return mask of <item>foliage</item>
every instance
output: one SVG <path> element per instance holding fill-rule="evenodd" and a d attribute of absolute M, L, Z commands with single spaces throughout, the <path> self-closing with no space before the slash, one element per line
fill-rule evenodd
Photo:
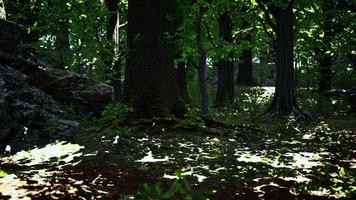
<path fill-rule="evenodd" d="M 214 116 L 221 120 L 225 121 L 231 124 L 241 124 L 257 122 L 256 121 L 261 113 L 262 114 L 267 108 L 271 102 L 271 98 L 270 94 L 265 95 L 265 89 L 261 88 L 245 88 L 239 87 L 239 95 L 235 99 L 234 104 L 227 104 L 224 110 L 215 111 Z"/>
<path fill-rule="evenodd" d="M 214 192 L 207 194 L 193 192 L 188 182 L 184 176 L 177 172 L 176 174 L 177 178 L 171 185 L 168 190 L 164 192 L 161 187 L 161 183 L 157 183 L 151 184 L 144 183 L 137 192 L 134 196 L 134 199 L 141 200 L 151 199 L 152 200 L 171 199 L 175 197 L 180 197 L 180 199 L 189 200 L 203 200 L 210 199 L 207 197 L 211 196 Z M 130 197 L 125 197 L 126 199 L 130 199 Z"/>
<path fill-rule="evenodd" d="M 198 108 L 190 107 L 188 107 L 186 114 L 185 114 L 183 119 L 179 120 L 178 125 L 177 123 L 176 127 L 183 128 L 192 129 L 197 128 L 201 128 L 205 127 L 205 123 L 203 119 L 201 118 L 200 111 Z"/>
<path fill-rule="evenodd" d="M 133 108 L 130 107 L 124 104 L 118 103 L 116 104 L 110 104 L 105 107 L 105 109 L 102 114 L 102 117 L 98 119 L 98 122 L 102 124 L 106 124 L 111 122 L 115 120 L 121 122 L 126 119 L 126 118 L 129 113 L 134 111 Z"/>
<path fill-rule="evenodd" d="M 44 127 L 41 132 L 41 134 L 45 134 L 43 135 L 49 134 L 53 134 L 57 132 L 58 130 L 58 126 L 54 123 L 46 123 L 44 126 Z"/>
<path fill-rule="evenodd" d="M 335 194 L 339 197 L 352 198 L 356 197 L 356 181 L 355 174 L 350 171 L 348 171 L 343 167 L 335 167 L 327 164 L 318 172 L 320 173 L 318 178 L 314 179 L 310 182 L 299 186 L 299 191 L 305 194 L 308 194 L 315 190 L 319 191 L 325 189 L 331 192 L 331 194 Z"/>
<path fill-rule="evenodd" d="M 0 169 L 0 178 L 2 178 L 8 175 L 6 172 Z"/>
<path fill-rule="evenodd" d="M 326 97 L 326 96 L 315 91 L 301 90 L 297 92 L 297 96 L 299 101 L 299 103 L 302 108 L 314 113 L 323 115 L 330 114 L 328 115 L 335 113 L 333 112 L 338 112 L 347 111 L 347 101 L 346 97 Z"/>

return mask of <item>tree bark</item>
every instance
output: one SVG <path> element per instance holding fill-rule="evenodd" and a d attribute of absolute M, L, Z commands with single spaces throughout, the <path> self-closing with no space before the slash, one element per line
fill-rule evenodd
<path fill-rule="evenodd" d="M 112 40 L 116 25 L 117 21 L 117 14 L 119 6 L 117 0 L 105 0 L 106 5 L 109 12 L 108 25 L 106 31 L 106 37 L 108 40 Z"/>
<path fill-rule="evenodd" d="M 348 55 L 347 53 L 347 56 L 351 62 L 353 67 L 353 70 L 356 71 L 356 54 L 349 53 Z"/>
<path fill-rule="evenodd" d="M 197 12 L 196 18 L 195 21 L 196 41 L 196 45 L 198 50 L 199 58 L 198 69 L 198 82 L 200 94 L 201 102 L 201 106 L 200 104 L 201 109 L 201 113 L 204 117 L 208 112 L 208 93 L 207 89 L 206 72 L 206 52 L 204 48 L 203 42 L 202 29 L 202 25 L 203 15 L 204 11 L 203 8 L 199 8 Z"/>
<path fill-rule="evenodd" d="M 329 91 L 331 88 L 331 83 L 333 76 L 333 74 L 331 68 L 333 62 L 333 58 L 331 55 L 324 53 L 326 52 L 321 52 L 316 56 L 320 58 L 317 58 L 317 59 L 319 67 L 319 92 L 323 93 Z"/>
<path fill-rule="evenodd" d="M 137 0 L 129 0 L 128 11 L 128 27 L 127 40 L 129 51 L 129 55 L 127 59 L 125 75 L 125 85 L 124 98 L 125 102 L 131 106 L 136 110 L 130 117 L 139 118 L 166 117 L 177 116 L 183 116 L 185 111 L 185 106 L 183 101 L 179 95 L 176 83 L 174 78 L 173 59 L 174 56 L 172 42 L 168 41 L 167 34 L 171 32 L 173 27 L 169 22 L 168 16 L 172 13 L 174 8 L 172 0 L 147 0 L 143 1 Z"/>
<path fill-rule="evenodd" d="M 56 39 L 56 49 L 59 53 L 59 63 L 58 67 L 62 69 L 66 69 L 65 68 L 69 63 L 69 54 L 70 48 L 69 33 L 70 35 L 69 28 L 69 20 L 67 16 L 66 16 L 60 20 L 58 24 L 59 25 L 59 29 L 57 30 Z M 65 3 L 61 2 L 62 3 L 65 5 L 61 7 L 63 8 L 67 8 L 66 7 Z"/>
<path fill-rule="evenodd" d="M 218 81 L 217 92 L 216 96 L 215 105 L 219 107 L 223 107 L 227 103 L 233 103 L 235 94 L 234 87 L 234 71 L 232 53 L 229 53 L 228 57 L 218 62 Z M 232 43 L 232 24 L 231 19 L 228 12 L 224 12 L 219 18 L 219 34 L 222 39 L 227 43 Z"/>
<path fill-rule="evenodd" d="M 327 51 L 331 51 L 331 43 L 334 36 L 332 19 L 333 17 L 333 12 L 329 11 L 335 9 L 334 4 L 332 1 L 328 2 L 327 1 L 322 3 L 323 20 L 321 26 L 321 27 L 324 33 L 323 40 L 321 47 L 317 47 L 315 51 L 318 64 L 319 64 L 319 92 L 325 93 L 331 89 L 331 83 L 333 76 L 332 69 L 333 59 L 333 54 Z"/>
<path fill-rule="evenodd" d="M 119 26 L 118 14 L 119 10 L 119 4 L 117 0 L 107 0 L 105 1 L 109 14 L 108 23 L 106 31 L 106 37 L 108 41 L 118 42 L 120 41 L 115 41 L 114 35 L 116 26 Z M 113 101 L 117 103 L 118 102 L 120 102 L 121 98 L 121 90 L 122 86 L 121 81 L 121 62 L 120 58 L 114 62 L 112 61 L 114 61 L 113 57 L 109 57 L 107 61 L 105 62 L 108 67 L 108 72 L 111 68 L 114 72 L 114 77 L 112 81 L 112 85 L 114 89 Z M 115 55 L 114 47 L 109 50 L 113 54 L 111 55 Z M 118 44 L 114 44 L 117 46 L 118 48 Z"/>
<path fill-rule="evenodd" d="M 293 61 L 293 22 L 294 18 L 293 9 L 293 0 L 286 8 L 278 7 L 273 5 L 269 7 L 270 10 L 276 22 L 275 33 L 276 31 L 276 84 L 275 91 L 272 103 L 268 110 L 262 117 L 262 119 L 279 118 L 283 118 L 288 116 L 293 115 L 299 120 L 311 120 L 311 115 L 298 107 L 295 92 L 295 75 Z"/>
<path fill-rule="evenodd" d="M 237 83 L 240 85 L 248 86 L 252 86 L 256 85 L 256 84 L 253 78 L 252 57 L 252 49 L 250 48 L 248 48 L 243 50 L 241 56 L 239 60 L 238 69 L 238 74 Z"/>
<path fill-rule="evenodd" d="M 182 98 L 185 103 L 185 104 L 189 105 L 191 102 L 190 97 L 188 92 L 187 83 L 187 72 L 186 63 L 184 62 L 179 62 L 176 70 L 175 71 L 177 85 L 179 94 Z"/>

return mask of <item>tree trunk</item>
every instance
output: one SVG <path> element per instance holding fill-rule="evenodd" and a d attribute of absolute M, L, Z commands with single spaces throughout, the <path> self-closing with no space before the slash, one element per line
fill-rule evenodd
<path fill-rule="evenodd" d="M 353 67 L 353 70 L 356 71 L 356 54 L 349 53 L 348 55 L 347 53 L 347 56 L 351 62 Z"/>
<path fill-rule="evenodd" d="M 121 74 L 121 61 L 119 58 L 118 60 L 114 62 L 114 66 L 115 76 L 113 80 L 112 85 L 114 89 L 114 94 L 113 101 L 117 103 L 121 101 L 122 97 L 121 92 L 122 94 L 121 87 L 122 89 Z"/>
<path fill-rule="evenodd" d="M 223 107 L 226 103 L 233 103 L 234 99 L 234 71 L 232 57 L 232 53 L 230 53 L 228 57 L 226 59 L 218 61 L 218 81 L 217 92 L 216 96 L 215 105 L 219 107 Z M 226 12 L 220 16 L 219 21 L 219 34 L 221 38 L 223 38 L 226 43 L 232 43 L 232 24 L 231 19 L 228 12 Z"/>
<path fill-rule="evenodd" d="M 179 95 L 181 96 L 185 103 L 189 105 L 191 102 L 188 91 L 187 84 L 187 72 L 186 63 L 184 62 L 179 62 L 176 70 L 175 71 L 176 79 Z"/>
<path fill-rule="evenodd" d="M 117 16 L 118 8 L 118 1 L 116 0 L 105 0 L 106 5 L 109 12 L 108 25 L 106 31 L 106 37 L 108 40 L 112 40 L 113 38 L 114 33 L 117 21 Z"/>
<path fill-rule="evenodd" d="M 253 78 L 252 64 L 252 49 L 250 48 L 248 48 L 243 50 L 241 56 L 239 60 L 238 69 L 238 77 L 237 81 L 239 85 L 249 86 L 253 86 L 256 85 L 256 84 Z"/>
<path fill-rule="evenodd" d="M 60 30 L 56 30 L 59 32 L 56 35 L 56 49 L 59 53 L 59 68 L 64 69 L 68 65 L 69 59 L 70 44 L 69 37 L 69 19 L 65 19 L 67 18 L 63 19 L 59 22 L 59 24 Z"/>
<path fill-rule="evenodd" d="M 196 39 L 196 44 L 198 51 L 199 56 L 198 71 L 198 82 L 200 94 L 201 102 L 201 113 L 204 117 L 208 112 L 208 94 L 207 90 L 206 71 L 206 52 L 203 45 L 202 27 L 202 23 L 204 10 L 201 8 L 198 9 L 195 21 Z"/>
<path fill-rule="evenodd" d="M 293 61 L 293 22 L 294 18 L 293 11 L 292 2 L 285 8 L 271 6 L 270 9 L 276 21 L 276 25 L 275 29 L 276 35 L 276 86 L 274 95 L 273 100 L 271 105 L 267 111 L 262 117 L 262 119 L 279 118 L 283 118 L 288 116 L 293 115 L 299 120 L 310 120 L 311 118 L 310 114 L 304 111 L 297 106 L 295 91 L 295 75 Z"/>
<path fill-rule="evenodd" d="M 319 68 L 319 92 L 323 92 L 322 93 L 329 91 L 331 88 L 331 83 L 333 76 L 333 74 L 331 68 L 333 60 L 332 56 L 324 52 L 319 54 L 320 57 L 316 60 L 318 60 Z"/>
<path fill-rule="evenodd" d="M 170 33 L 173 26 L 169 22 L 168 16 L 172 13 L 174 8 L 172 0 L 147 0 L 143 1 L 137 0 L 129 0 L 128 13 L 128 27 L 127 40 L 129 51 L 129 55 L 127 59 L 124 98 L 125 102 L 132 106 L 135 110 L 131 117 L 137 118 L 168 117 L 174 115 L 179 117 L 183 115 L 185 111 L 185 105 L 178 93 L 176 82 L 174 78 L 173 59 L 173 49 L 172 42 L 168 41 L 166 32 Z"/>
<path fill-rule="evenodd" d="M 117 0 L 106 0 L 105 2 L 108 10 L 109 12 L 109 16 L 107 28 L 106 33 L 106 37 L 108 41 L 112 41 L 116 43 L 115 46 L 118 47 L 119 45 L 118 46 L 119 41 L 115 41 L 115 36 L 114 35 L 116 27 L 120 26 L 118 18 L 119 6 L 119 5 Z M 108 74 L 112 67 L 112 69 L 114 72 L 114 77 L 112 81 L 112 85 L 114 89 L 113 101 L 117 103 L 121 100 L 121 62 L 120 58 L 114 62 L 112 61 L 114 61 L 113 57 L 109 57 L 107 61 L 105 62 L 108 67 L 108 69 L 107 67 Z M 113 56 L 115 53 L 114 48 L 110 47 L 110 50 Z M 118 48 L 116 52 L 117 54 L 118 52 Z"/>
<path fill-rule="evenodd" d="M 324 2 L 322 5 L 323 19 L 321 26 L 324 33 L 322 45 L 316 49 L 316 55 L 317 61 L 319 65 L 319 92 L 323 93 L 329 91 L 331 88 L 331 83 L 333 76 L 332 69 L 331 69 L 333 61 L 333 57 L 332 53 L 327 53 L 331 51 L 331 43 L 334 36 L 333 30 L 333 23 L 332 21 L 334 13 L 329 10 L 331 10 L 335 9 L 332 1 L 328 2 Z"/>

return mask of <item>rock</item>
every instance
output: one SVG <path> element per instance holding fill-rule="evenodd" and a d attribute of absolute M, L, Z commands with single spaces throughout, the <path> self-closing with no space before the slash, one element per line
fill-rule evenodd
<path fill-rule="evenodd" d="M 31 86 L 34 86 L 52 96 L 57 102 L 66 104 L 74 109 L 76 113 L 82 116 L 89 116 L 93 115 L 98 116 L 102 113 L 106 105 L 112 101 L 113 92 L 113 88 L 106 84 L 97 82 L 91 79 L 69 71 L 41 66 L 39 64 L 19 57 L 17 53 L 22 50 L 22 40 L 25 36 L 24 30 L 20 25 L 4 20 L 0 19 L 0 64 L 6 64 L 29 77 L 28 82 Z M 21 53 L 26 54 L 26 52 L 22 52 Z"/>
<path fill-rule="evenodd" d="M 66 138 L 72 135 L 74 130 L 80 125 L 76 122 L 68 119 L 67 113 L 63 111 L 58 103 L 53 100 L 52 97 L 46 94 L 37 88 L 28 84 L 29 77 L 10 67 L 0 63 L 0 143 L 3 145 L 10 145 L 13 150 L 25 149 L 36 144 L 42 144 L 54 139 L 62 138 Z"/>
<path fill-rule="evenodd" d="M 71 106 L 76 112 L 76 114 L 83 116 L 100 116 L 106 105 L 112 102 L 113 88 L 106 84 L 98 82 L 78 74 L 64 70 L 39 66 L 36 63 L 22 59 L 7 58 L 3 58 L 3 62 L 11 63 L 11 66 L 23 73 L 29 76 L 29 80 L 30 84 L 38 88 L 53 97 L 53 99 L 61 103 Z M 1 54 L 0 59 L 1 61 Z"/>
<path fill-rule="evenodd" d="M 21 26 L 15 23 L 2 19 L 0 19 L 0 51 L 5 52 L 8 54 L 12 54 L 17 53 L 22 49 L 23 43 L 23 37 L 24 39 L 26 33 L 25 29 Z"/>

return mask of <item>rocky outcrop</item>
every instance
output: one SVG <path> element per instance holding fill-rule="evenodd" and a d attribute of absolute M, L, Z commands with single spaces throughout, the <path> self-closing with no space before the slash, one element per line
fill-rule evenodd
<path fill-rule="evenodd" d="M 27 76 L 8 66 L 0 64 L 0 140 L 1 144 L 5 145 L 11 144 L 14 149 L 22 149 L 26 148 L 26 144 L 31 145 L 42 143 L 52 139 L 61 138 L 70 136 L 79 125 L 77 122 L 68 119 L 67 114 L 63 111 L 58 103 L 53 100 L 51 96 L 47 95 L 39 89 L 28 84 L 28 76 Z"/>
<path fill-rule="evenodd" d="M 30 85 L 34 86 L 52 96 L 54 100 L 67 105 L 74 109 L 79 116 L 99 116 L 102 112 L 106 105 L 112 101 L 113 92 L 113 88 L 106 84 L 98 82 L 78 74 L 64 70 L 46 67 L 47 66 L 39 66 L 39 64 L 31 61 L 14 56 L 14 53 L 18 51 L 21 46 L 22 28 L 15 24 L 4 20 L 0 20 L 0 30 L 9 30 L 7 31 L 0 31 L 4 34 L 0 34 L 0 63 L 6 64 L 26 75 L 29 77 L 28 82 Z M 11 46 L 5 47 L 8 43 L 4 40 L 10 41 Z M 7 35 L 14 32 L 13 37 L 7 36 Z M 19 45 L 15 45 L 16 42 Z M 6 52 L 5 54 L 1 52 Z"/>
<path fill-rule="evenodd" d="M 22 41 L 26 33 L 24 28 L 21 26 L 12 22 L 5 20 L 0 19 L 0 51 L 9 54 L 13 54 L 18 52 L 21 50 L 23 43 Z"/>
<path fill-rule="evenodd" d="M 24 29 L 20 26 L 14 23 L 0 19 L 0 154 L 3 147 L 10 144 L 13 150 L 25 149 L 30 146 L 47 142 L 53 139 L 67 137 L 71 136 L 79 125 L 76 121 L 69 119 L 68 115 L 63 109 L 63 105 L 70 105 L 79 114 L 83 116 L 99 115 L 107 104 L 111 101 L 113 91 L 111 87 L 105 84 L 96 82 L 92 80 L 74 73 L 63 70 L 48 68 L 31 61 L 27 59 L 21 58 L 20 54 L 27 52 L 22 47 L 22 38 L 24 38 Z"/>
<path fill-rule="evenodd" d="M 36 63 L 23 59 L 12 57 L 2 58 L 2 60 L 10 65 L 17 70 L 29 76 L 29 83 L 43 91 L 47 94 L 51 95 L 53 99 L 61 103 L 71 106 L 79 116 L 99 116 L 102 112 L 107 104 L 109 104 L 112 100 L 113 88 L 107 84 L 101 83 L 75 73 L 64 70 L 40 66 Z M 0 56 L 0 62 L 1 60 L 1 54 Z"/>

